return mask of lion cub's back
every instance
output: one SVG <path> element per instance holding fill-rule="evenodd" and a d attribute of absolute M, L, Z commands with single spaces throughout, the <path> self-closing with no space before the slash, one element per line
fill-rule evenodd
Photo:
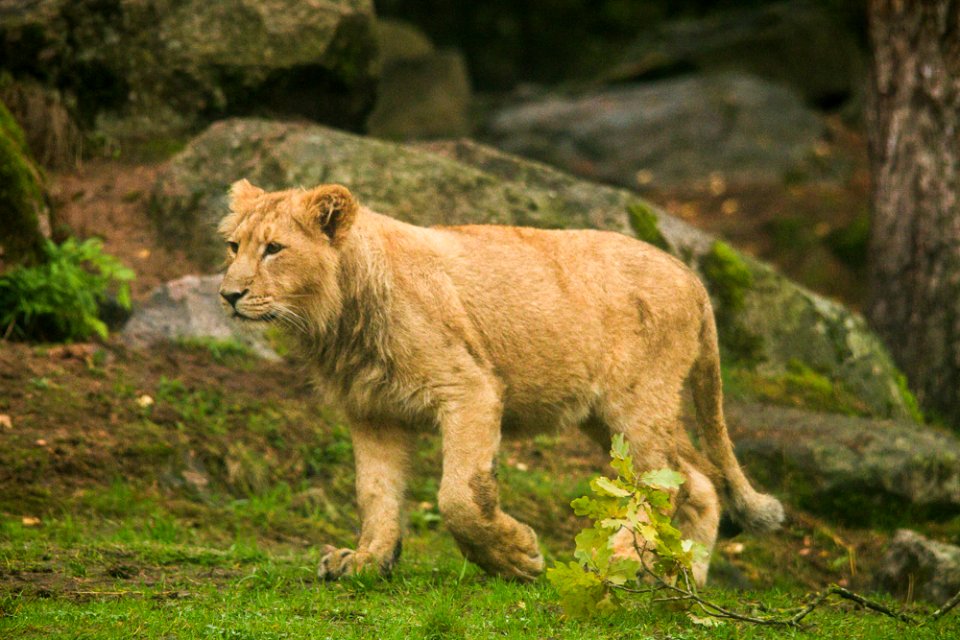
<path fill-rule="evenodd" d="M 516 349 L 545 347 L 555 353 L 570 349 L 578 358 L 600 358 L 600 349 L 637 336 L 638 330 L 679 332 L 699 325 L 702 314 L 703 289 L 693 272 L 672 256 L 652 246 L 619 233 L 591 230 L 547 230 L 487 225 L 435 228 L 442 234 L 448 234 L 447 271 L 467 309 L 488 335 L 499 335 L 508 346 L 515 343 Z"/>

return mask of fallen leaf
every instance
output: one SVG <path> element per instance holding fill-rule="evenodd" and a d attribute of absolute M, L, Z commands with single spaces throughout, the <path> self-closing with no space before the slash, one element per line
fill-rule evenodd
<path fill-rule="evenodd" d="M 8 430 L 13 428 L 13 424 L 12 419 L 9 415 L 5 414 L 0 414 L 0 428 Z"/>
<path fill-rule="evenodd" d="M 142 408 L 146 408 L 151 406 L 154 404 L 154 400 L 150 395 L 144 394 L 137 398 L 137 404 Z"/>
<path fill-rule="evenodd" d="M 636 180 L 639 185 L 644 186 L 648 185 L 653 182 L 654 178 L 653 172 L 649 170 L 644 169 L 640 170 L 636 173 Z"/>
<path fill-rule="evenodd" d="M 21 520 L 23 526 L 28 527 L 33 527 L 38 526 L 42 523 L 39 518 L 31 516 L 23 516 Z"/>
<path fill-rule="evenodd" d="M 35 443 L 38 446 L 44 447 L 48 444 L 46 440 L 41 438 L 36 440 Z"/>
<path fill-rule="evenodd" d="M 723 176 L 720 172 L 712 172 L 709 177 L 709 188 L 711 193 L 715 196 L 722 196 L 726 191 L 727 187 L 726 182 Z"/>

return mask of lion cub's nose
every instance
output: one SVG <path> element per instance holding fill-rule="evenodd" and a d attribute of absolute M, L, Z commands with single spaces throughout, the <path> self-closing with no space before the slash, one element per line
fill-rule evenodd
<path fill-rule="evenodd" d="M 249 289 L 245 289 L 242 291 L 225 291 L 221 290 L 220 295 L 233 307 L 235 307 L 237 302 L 245 295 L 248 293 Z"/>

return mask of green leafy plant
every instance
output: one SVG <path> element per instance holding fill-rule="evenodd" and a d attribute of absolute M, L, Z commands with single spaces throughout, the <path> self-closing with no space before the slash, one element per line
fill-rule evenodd
<path fill-rule="evenodd" d="M 691 574 L 693 563 L 704 558 L 707 551 L 703 546 L 683 537 L 670 521 L 673 508 L 671 492 L 679 489 L 684 480 L 680 474 L 667 468 L 637 474 L 623 436 L 617 433 L 612 442 L 611 465 L 618 473 L 616 479 L 600 476 L 591 481 L 592 496 L 576 498 L 571 504 L 576 514 L 590 518 L 594 523 L 576 536 L 575 561 L 557 564 L 547 571 L 547 578 L 559 594 L 561 605 L 568 616 L 584 618 L 615 611 L 623 607 L 622 595 L 653 595 L 655 601 L 689 606 L 687 614 L 693 624 L 715 626 L 726 620 L 776 627 L 802 627 L 804 619 L 833 596 L 850 601 L 866 609 L 912 625 L 930 624 L 937 621 L 960 604 L 960 592 L 931 614 L 921 619 L 896 610 L 837 585 L 832 585 L 808 598 L 804 604 L 784 609 L 762 608 L 773 613 L 762 616 L 747 614 L 722 606 L 699 594 Z M 637 557 L 614 554 L 615 537 L 626 530 Z"/>
<path fill-rule="evenodd" d="M 547 571 L 548 579 L 558 591 L 563 608 L 571 616 L 586 616 L 615 610 L 621 606 L 620 593 L 638 591 L 641 574 L 648 573 L 670 585 L 680 579 L 689 584 L 689 572 L 694 561 L 707 553 L 703 546 L 683 537 L 680 532 L 671 522 L 673 507 L 670 491 L 678 489 L 684 481 L 680 474 L 667 468 L 636 474 L 624 437 L 618 433 L 613 439 L 611 465 L 618 473 L 616 479 L 600 476 L 591 481 L 592 496 L 576 498 L 571 504 L 576 514 L 593 519 L 593 525 L 576 536 L 575 561 L 557 565 Z M 640 557 L 649 557 L 649 567 L 632 557 L 614 555 L 615 536 L 625 530 L 632 536 L 634 549 Z"/>
<path fill-rule="evenodd" d="M 99 308 L 112 294 L 120 306 L 126 309 L 130 307 L 129 281 L 134 278 L 134 272 L 120 263 L 119 259 L 103 252 L 101 240 L 93 238 L 82 241 L 71 238 L 59 245 L 47 240 L 45 247 L 46 261 L 36 266 L 17 266 L 0 278 L 0 335 L 11 338 L 56 341 L 82 340 L 94 335 L 104 338 L 108 335 L 108 328 L 98 315 Z"/>

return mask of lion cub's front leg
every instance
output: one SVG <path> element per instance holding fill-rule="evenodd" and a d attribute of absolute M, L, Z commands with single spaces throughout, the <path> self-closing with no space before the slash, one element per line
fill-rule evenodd
<path fill-rule="evenodd" d="M 410 454 L 414 443 L 413 435 L 398 427 L 361 424 L 351 428 L 356 468 L 357 497 L 361 521 L 361 533 L 357 549 L 337 549 L 329 545 L 325 547 L 318 569 L 318 577 L 331 580 L 367 569 L 388 573 L 399 557 L 401 537 L 401 511 Z"/>
<path fill-rule="evenodd" d="M 439 507 L 446 524 L 466 557 L 491 574 L 521 580 L 532 580 L 542 572 L 544 564 L 535 533 L 530 527 L 519 522 L 501 510 L 497 483 L 494 473 L 494 462 L 500 439 L 500 401 L 494 394 L 478 392 L 475 396 L 445 411 L 442 423 L 443 451 L 443 474 L 438 499 Z"/>

